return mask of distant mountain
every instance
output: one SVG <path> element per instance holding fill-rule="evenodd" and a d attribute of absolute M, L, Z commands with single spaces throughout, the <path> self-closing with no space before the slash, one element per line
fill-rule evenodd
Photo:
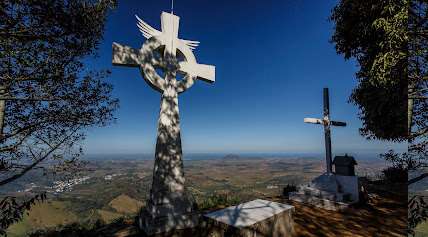
<path fill-rule="evenodd" d="M 239 155 L 235 154 L 229 154 L 225 156 L 224 155 L 223 159 L 228 160 L 236 160 L 241 158 Z"/>

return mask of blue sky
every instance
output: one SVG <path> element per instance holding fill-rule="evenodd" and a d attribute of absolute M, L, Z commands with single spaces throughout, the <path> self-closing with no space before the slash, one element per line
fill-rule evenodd
<path fill-rule="evenodd" d="M 336 1 L 329 0 L 319 1 L 304 0 L 264 1 L 249 0 L 226 1 L 175 0 L 174 13 L 180 17 L 179 38 L 201 41 L 200 45 L 194 52 L 198 62 L 216 66 L 216 81 L 213 85 L 198 80 L 194 86 L 179 97 L 183 149 L 185 153 L 249 153 L 253 152 L 270 153 L 324 153 L 323 131 L 321 126 L 303 123 L 303 117 L 322 117 L 322 87 L 330 87 L 330 107 L 333 119 L 347 121 L 347 128 L 333 128 L 333 151 L 337 153 L 350 152 L 368 153 L 385 151 L 392 148 L 404 150 L 405 145 L 366 140 L 357 133 L 361 123 L 357 117 L 358 109 L 347 101 L 356 84 L 355 73 L 358 68 L 354 61 L 346 61 L 334 51 L 334 45 L 329 42 L 334 25 L 327 19 Z M 114 96 L 120 99 L 121 108 L 116 112 L 117 123 L 107 127 L 91 129 L 85 142 L 86 154 L 101 153 L 150 153 L 154 151 L 160 100 L 160 94 L 149 87 L 136 68 L 113 67 L 111 63 L 111 44 L 116 41 L 139 49 L 145 40 L 136 27 L 135 14 L 159 30 L 161 11 L 170 11 L 170 0 L 146 0 L 142 1 L 119 1 L 119 7 L 109 16 L 103 43 L 100 45 L 99 58 L 87 60 L 91 68 L 107 68 L 113 72 L 109 80 L 114 86 Z"/>

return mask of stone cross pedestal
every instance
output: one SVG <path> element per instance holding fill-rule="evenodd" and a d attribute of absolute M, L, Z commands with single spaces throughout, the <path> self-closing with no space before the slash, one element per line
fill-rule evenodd
<path fill-rule="evenodd" d="M 182 154 L 178 100 L 178 95 L 191 87 L 196 79 L 200 79 L 213 83 L 215 79 L 215 66 L 198 64 L 192 51 L 200 42 L 178 39 L 179 17 L 169 13 L 163 12 L 161 16 L 162 31 L 158 31 L 137 17 L 137 25 L 146 40 L 141 49 L 136 49 L 113 42 L 113 65 L 135 67 L 139 68 L 144 78 L 150 86 L 162 94 L 161 100 L 153 174 L 153 180 L 148 201 L 141 219 L 141 228 L 148 234 L 159 233 L 191 226 L 194 222 L 191 216 L 193 204 L 185 194 Z M 155 69 L 162 70 L 165 75 L 163 79 Z M 183 80 L 176 80 L 177 74 L 183 74 Z"/>
<path fill-rule="evenodd" d="M 323 117 L 322 119 L 312 118 L 304 118 L 304 122 L 307 123 L 319 124 L 323 125 L 324 129 L 325 139 L 326 166 L 327 174 L 331 174 L 332 172 L 332 160 L 331 139 L 331 126 L 342 126 L 342 127 L 346 126 L 346 122 L 332 121 L 330 120 L 329 99 L 329 97 L 328 88 L 324 88 L 323 93 L 323 103 L 324 101 Z"/>

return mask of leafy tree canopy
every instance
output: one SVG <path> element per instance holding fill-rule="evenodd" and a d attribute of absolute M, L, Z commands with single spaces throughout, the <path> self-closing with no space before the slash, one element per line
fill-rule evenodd
<path fill-rule="evenodd" d="M 370 138 L 398 141 L 408 140 L 408 152 L 397 154 L 391 151 L 381 156 L 386 160 L 391 162 L 395 168 L 403 167 L 410 172 L 407 183 L 410 185 L 428 177 L 426 170 L 428 166 L 428 34 L 428 1 L 424 0 L 341 0 L 332 12 L 331 19 L 337 25 L 332 39 L 338 53 L 343 54 L 346 59 L 355 58 L 360 66 L 357 76 L 359 83 L 350 98 L 359 108 L 363 126 L 360 130 L 363 136 Z M 409 198 L 408 206 L 409 210 L 409 232 L 413 234 L 413 228 L 419 223 L 428 219 L 426 197 L 416 195 Z"/>
<path fill-rule="evenodd" d="M 331 19 L 335 24 L 335 30 L 332 39 L 338 53 L 343 54 L 346 59 L 355 58 L 360 66 L 357 76 L 359 83 L 349 99 L 360 108 L 360 116 L 363 122 L 363 126 L 360 130 L 361 134 L 368 138 L 373 138 L 385 140 L 400 141 L 407 139 L 407 81 L 408 49 L 409 35 L 407 26 L 408 22 L 408 12 L 409 0 L 342 0 L 332 11 Z"/>
<path fill-rule="evenodd" d="M 34 169 L 41 170 L 45 173 L 62 173 L 80 168 L 78 158 L 82 151 L 78 146 L 85 137 L 86 128 L 96 126 L 104 126 L 114 120 L 113 113 L 118 106 L 118 100 L 112 97 L 112 86 L 104 80 L 110 72 L 89 70 L 84 67 L 83 58 L 95 55 L 99 44 L 102 38 L 108 10 L 116 5 L 115 1 L 103 0 L 96 1 L 88 0 L 5 0 L 0 2 L 0 187 L 18 179 Z M 0 231 L 10 224 L 11 217 L 17 219 L 25 208 L 36 199 L 40 200 L 39 196 L 20 204 L 13 198 L 9 197 L 0 202 L 4 206 L 11 207 L 8 212 L 0 212 Z"/>

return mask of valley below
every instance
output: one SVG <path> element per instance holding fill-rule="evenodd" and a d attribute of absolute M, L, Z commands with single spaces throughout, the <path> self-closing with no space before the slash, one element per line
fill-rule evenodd
<path fill-rule="evenodd" d="M 24 198 L 38 192 L 47 192 L 48 200 L 33 207 L 22 221 L 11 226 L 8 230 L 8 235 L 13 237 L 24 236 L 39 229 L 56 228 L 73 223 L 84 225 L 108 224 L 122 218 L 133 218 L 144 205 L 149 193 L 152 178 L 153 160 L 132 158 L 121 159 L 110 158 L 90 160 L 86 171 L 80 173 L 68 180 L 40 177 L 35 174 L 31 182 L 23 182 L 10 187 L 7 191 L 3 190 L 1 195 L 12 194 L 19 197 Z M 195 202 L 199 210 L 212 210 L 258 198 L 270 199 L 281 195 L 284 187 L 288 185 L 299 185 L 309 181 L 324 172 L 323 159 L 315 157 L 250 157 L 230 155 L 224 157 L 184 160 L 184 168 L 187 192 Z M 358 161 L 357 174 L 372 179 L 379 178 L 381 170 L 385 167 L 385 162 L 376 157 Z"/>

